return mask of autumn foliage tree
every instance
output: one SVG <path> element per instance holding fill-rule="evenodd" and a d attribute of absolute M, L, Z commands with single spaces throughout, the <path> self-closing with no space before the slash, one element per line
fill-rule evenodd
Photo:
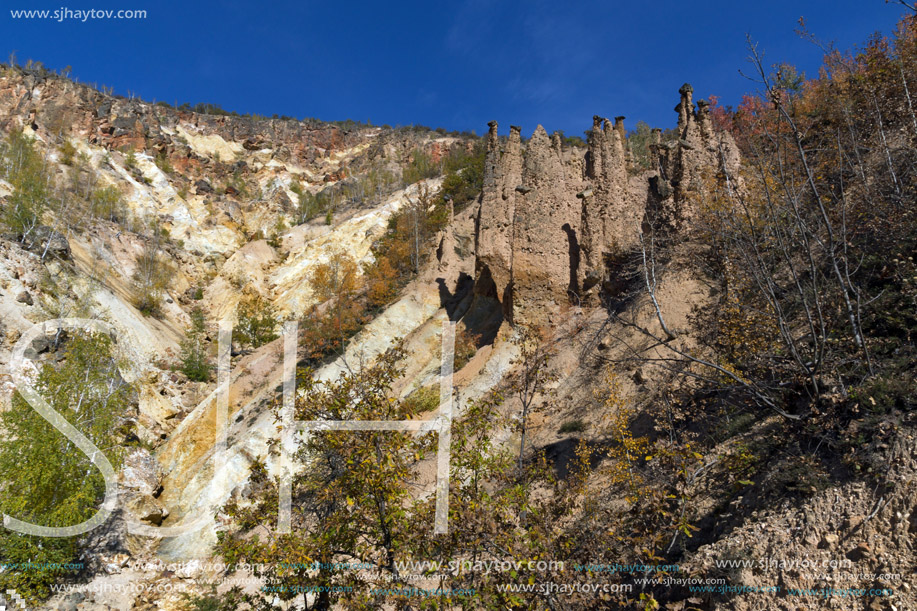
<path fill-rule="evenodd" d="M 291 587 L 279 595 L 283 599 L 301 597 L 307 608 L 330 609 L 332 602 L 354 608 L 376 608 L 387 596 L 372 591 L 372 586 L 384 587 L 403 582 L 396 563 L 404 559 L 410 542 L 421 529 L 412 517 L 411 468 L 429 449 L 429 437 L 405 432 L 315 431 L 300 448 L 296 457 L 306 468 L 294 479 L 293 532 L 287 535 L 268 534 L 249 537 L 244 531 L 221 537 L 221 552 L 227 561 L 264 562 L 273 566 L 273 576 L 288 586 L 319 586 L 325 589 L 311 600 Z M 371 365 L 325 384 L 306 373 L 296 409 L 297 420 L 406 420 L 418 415 L 413 402 L 396 400 L 391 393 L 391 385 L 402 370 L 399 364 L 405 353 L 396 345 Z M 256 503 L 243 506 L 231 502 L 226 511 L 245 529 L 276 520 L 276 491 L 263 470 L 256 469 L 254 486 L 263 490 Z M 374 570 L 334 570 L 333 563 L 351 563 L 372 566 Z M 303 567 L 316 561 L 322 567 L 312 571 Z"/>
<path fill-rule="evenodd" d="M 825 66 L 817 78 L 808 79 L 788 63 L 767 64 L 756 46 L 750 43 L 752 76 L 761 86 L 760 94 L 747 96 L 734 112 L 717 108 L 716 124 L 729 129 L 742 151 L 742 165 L 736 172 L 723 165 L 705 176 L 705 188 L 695 193 L 700 214 L 693 230 L 694 247 L 705 252 L 705 271 L 721 287 L 719 302 L 696 320 L 705 331 L 705 355 L 680 349 L 671 337 L 661 343 L 675 361 L 691 364 L 691 374 L 790 419 L 804 420 L 849 397 L 851 391 L 881 373 L 891 347 L 902 344 L 886 339 L 892 327 L 898 337 L 908 338 L 917 321 L 911 316 L 888 316 L 902 308 L 906 274 L 888 276 L 888 252 L 903 262 L 917 240 L 912 208 L 902 203 L 915 193 L 913 142 L 917 136 L 917 120 L 910 95 L 915 75 L 914 17 L 906 17 L 892 39 L 875 37 L 856 53 L 843 53 L 826 46 Z"/>
<path fill-rule="evenodd" d="M 340 350 L 348 339 L 366 323 L 365 303 L 359 298 L 363 287 L 363 282 L 358 265 L 350 255 L 333 249 L 325 261 L 313 269 L 309 282 L 314 295 L 318 303 L 311 308 L 302 322 L 304 344 L 309 359 L 317 361 Z"/>

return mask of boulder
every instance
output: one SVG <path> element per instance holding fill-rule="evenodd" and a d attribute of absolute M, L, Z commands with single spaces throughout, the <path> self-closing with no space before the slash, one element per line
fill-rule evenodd
<path fill-rule="evenodd" d="M 67 238 L 62 234 L 46 226 L 37 226 L 29 233 L 21 238 L 24 247 L 30 251 L 43 256 L 50 255 L 63 259 L 71 259 L 71 249 Z"/>
<path fill-rule="evenodd" d="M 113 128 L 113 136 L 119 136 L 132 134 L 137 126 L 137 120 L 135 117 L 127 116 L 118 117 L 111 121 L 111 125 Z"/>
<path fill-rule="evenodd" d="M 159 526 L 169 513 L 156 498 L 161 490 L 162 470 L 158 463 L 147 450 L 137 449 L 126 457 L 120 474 L 124 506 L 128 513 L 138 520 L 154 526 Z"/>
<path fill-rule="evenodd" d="M 195 184 L 196 193 L 199 195 L 204 194 L 210 194 L 214 192 L 214 190 L 210 183 L 205 179 L 199 179 Z"/>
<path fill-rule="evenodd" d="M 121 473 L 121 484 L 124 488 L 152 496 L 158 494 L 162 477 L 161 467 L 147 450 L 138 449 L 127 456 L 124 461 Z"/>
<path fill-rule="evenodd" d="M 160 526 L 169 513 L 157 500 L 150 496 L 144 495 L 129 495 L 125 505 L 128 513 L 138 520 L 147 524 L 155 526 Z"/>

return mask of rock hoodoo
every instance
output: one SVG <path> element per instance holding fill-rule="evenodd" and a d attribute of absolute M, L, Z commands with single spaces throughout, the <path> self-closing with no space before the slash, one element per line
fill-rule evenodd
<path fill-rule="evenodd" d="M 523 145 L 520 127 L 512 126 L 506 140 L 499 138 L 497 122 L 489 123 L 483 190 L 477 215 L 475 293 L 499 299 L 507 321 L 540 324 L 560 305 L 595 299 L 608 276 L 607 263 L 639 246 L 639 233 L 649 227 L 671 233 L 684 231 L 693 216 L 707 176 L 738 167 L 738 150 L 730 135 L 714 128 L 707 101 L 701 100 L 695 109 L 692 86 L 685 84 L 680 91 L 676 137 L 663 143 L 661 130 L 655 130 L 649 148 L 653 169 L 637 170 L 632 161 L 623 118 L 608 119 L 595 115 L 585 151 L 578 147 L 565 147 L 559 133 L 550 137 L 539 125 L 528 142 Z"/>

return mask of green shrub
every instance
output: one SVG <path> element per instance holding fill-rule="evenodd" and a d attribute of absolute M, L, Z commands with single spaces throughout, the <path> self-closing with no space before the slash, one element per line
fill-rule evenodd
<path fill-rule="evenodd" d="M 298 194 L 298 200 L 296 206 L 295 216 L 297 224 L 303 224 L 330 210 L 331 206 L 331 201 L 330 190 L 326 189 L 317 193 L 312 193 L 300 187 L 298 191 L 295 188 L 293 192 Z"/>
<path fill-rule="evenodd" d="M 275 310 L 272 305 L 259 295 L 251 295 L 243 298 L 238 307 L 237 313 L 238 319 L 233 332 L 242 344 L 257 348 L 274 340 L 278 337 L 275 331 L 279 323 Z"/>
<path fill-rule="evenodd" d="M 76 148 L 69 139 L 65 139 L 59 149 L 61 156 L 61 163 L 68 166 L 72 166 L 77 152 Z"/>
<path fill-rule="evenodd" d="M 205 321 L 203 311 L 199 308 L 195 308 L 191 313 L 191 327 L 181 345 L 181 371 L 191 380 L 201 382 L 209 381 L 212 368 L 208 356 L 207 346 L 205 340 Z"/>
<path fill-rule="evenodd" d="M 235 192 L 240 197 L 246 198 L 250 196 L 250 191 L 248 186 L 243 177 L 239 171 L 234 171 L 229 181 L 224 185 L 223 190 L 224 193 Z"/>
<path fill-rule="evenodd" d="M 419 388 L 414 391 L 404 399 L 404 404 L 414 413 L 424 413 L 432 411 L 439 407 L 440 399 L 440 390 L 438 385 Z"/>
<path fill-rule="evenodd" d="M 444 169 L 446 173 L 439 196 L 441 203 L 451 199 L 457 211 L 476 198 L 481 191 L 483 186 L 484 162 L 486 150 L 483 140 L 478 140 L 470 152 L 453 153 L 444 159 Z"/>
<path fill-rule="evenodd" d="M 587 428 L 585 423 L 580 419 L 574 419 L 566 422 L 560 427 L 559 432 L 560 434 L 579 433 L 584 432 Z"/>
<path fill-rule="evenodd" d="M 155 161 L 156 164 L 159 169 L 166 174 L 171 174 L 175 171 L 168 157 L 164 150 L 156 156 Z"/>
<path fill-rule="evenodd" d="M 93 191 L 90 197 L 90 210 L 93 217 L 106 219 L 113 222 L 123 222 L 127 220 L 127 213 L 121 192 L 116 186 L 113 185 L 99 188 Z"/>
<path fill-rule="evenodd" d="M 21 234 L 27 233 L 40 223 L 52 187 L 51 176 L 41 155 L 36 149 L 32 140 L 20 130 L 13 130 L 0 148 L 0 176 L 10 183 L 14 190 L 9 198 L 3 212 L 3 222 L 15 232 Z"/>
<path fill-rule="evenodd" d="M 858 402 L 864 408 L 874 414 L 889 414 L 895 409 L 906 411 L 917 408 L 917 384 L 912 377 L 905 375 L 901 376 L 879 376 L 852 390 L 850 394 L 850 400 Z"/>
<path fill-rule="evenodd" d="M 160 243 L 166 234 L 159 228 L 154 228 L 152 237 L 147 239 L 143 250 L 137 261 L 137 267 L 134 274 L 135 290 L 133 299 L 134 306 L 142 313 L 147 316 L 158 316 L 160 311 L 162 295 L 170 280 L 170 268 L 160 252 Z"/>
<path fill-rule="evenodd" d="M 631 151 L 633 163 L 633 169 L 642 171 L 655 168 L 656 161 L 653 156 L 650 146 L 652 142 L 652 130 L 648 124 L 642 121 L 638 121 L 636 128 L 629 133 L 627 139 L 627 145 Z M 678 137 L 676 130 L 668 129 L 661 133 L 661 141 L 666 142 L 676 140 Z"/>
<path fill-rule="evenodd" d="M 256 597 L 244 594 L 239 586 L 233 586 L 229 591 L 222 594 L 216 593 L 215 588 L 208 594 L 202 595 L 183 593 L 185 604 L 184 608 L 188 611 L 221 611 L 227 609 L 235 609 L 240 608 L 245 602 L 252 603 Z"/>
<path fill-rule="evenodd" d="M 129 170 L 133 171 L 133 170 L 137 169 L 137 161 L 136 154 L 133 147 L 128 147 L 124 150 L 125 156 L 125 167 Z"/>
<path fill-rule="evenodd" d="M 565 136 L 564 141 L 565 145 L 572 147 L 586 148 L 587 144 L 585 140 L 578 136 Z"/>
<path fill-rule="evenodd" d="M 440 169 L 438 165 L 433 162 L 431 156 L 420 149 L 414 149 L 411 160 L 404 168 L 402 174 L 402 182 L 405 187 L 425 179 L 434 177 L 440 175 Z"/>

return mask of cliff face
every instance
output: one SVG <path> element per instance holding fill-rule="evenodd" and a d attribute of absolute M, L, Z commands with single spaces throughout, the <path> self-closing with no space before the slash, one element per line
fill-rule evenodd
<path fill-rule="evenodd" d="M 32 137 L 62 184 L 80 175 L 117 188 L 131 217 L 160 224 L 171 236 L 160 253 L 172 270 L 161 320 L 144 316 L 132 305 L 133 275 L 145 241 L 134 229 L 101 219 L 68 234 L 69 263 L 46 262 L 0 236 L 0 352 L 0 370 L 8 362 L 10 345 L 37 320 L 55 318 L 45 303 L 82 303 L 143 349 L 133 365 L 140 383 L 137 411 L 138 435 L 152 450 L 132 457 L 147 475 L 124 500 L 147 523 L 169 527 L 184 523 L 189 516 L 216 516 L 228 499 L 244 497 L 253 460 L 274 466 L 269 451 L 277 428 L 270 402 L 281 380 L 281 339 L 233 359 L 230 402 L 231 425 L 227 453 L 216 461 L 214 395 L 209 384 L 188 381 L 160 365 L 163 355 L 177 354 L 193 309 L 201 308 L 209 321 L 230 319 L 242 294 L 257 293 L 272 304 L 280 317 L 297 318 L 315 301 L 307 278 L 331 249 L 343 249 L 361 262 L 371 260 L 370 245 L 385 231 L 392 214 L 417 196 L 421 183 L 396 190 L 375 202 L 346 204 L 328 225 L 323 219 L 294 224 L 295 182 L 311 192 L 403 163 L 419 148 L 436 158 L 468 143 L 460 139 L 366 127 L 348 130 L 332 124 L 204 115 L 106 95 L 60 78 L 10 71 L 0 74 L 0 133 L 19 127 Z M 596 116 L 586 148 L 571 147 L 539 126 L 525 143 L 517 126 L 502 140 L 494 122 L 489 127 L 483 191 L 478 206 L 458 211 L 442 233 L 437 260 L 348 345 L 345 355 L 315 374 L 321 379 L 337 378 L 345 365 L 380 354 L 394 337 L 406 338 L 412 366 L 402 385 L 406 393 L 437 378 L 438 358 L 429 348 L 444 320 L 460 318 L 468 331 L 492 334 L 455 381 L 464 401 L 474 401 L 509 377 L 519 346 L 498 336 L 499 312 L 472 310 L 466 277 L 475 275 L 475 293 L 499 300 L 504 321 L 554 325 L 565 334 L 573 327 L 558 310 L 569 303 L 596 302 L 609 274 L 607 262 L 639 246 L 639 232 L 649 223 L 677 234 L 684 231 L 705 172 L 716 171 L 724 152 L 735 151 L 727 137 L 713 132 L 705 107 L 695 111 L 687 89 L 681 99 L 678 141 L 653 145 L 655 170 L 634 173 L 622 116 L 611 121 Z M 206 559 L 212 551 L 218 519 L 205 529 L 163 541 L 133 540 L 112 525 L 104 532 L 126 542 L 116 558 Z M 564 382 L 558 392 L 570 406 L 589 401 L 594 371 L 570 349 L 562 365 Z M 45 268 L 54 270 L 64 291 L 41 286 Z M 555 442 L 559 434 L 553 424 L 538 438 L 540 446 Z M 76 164 L 63 160 L 64 141 L 77 149 Z M 435 178 L 422 182 L 433 193 L 442 182 Z M 11 187 L 0 181 L 0 207 Z M 136 579 L 158 579 L 158 574 L 136 574 Z M 667 307 L 676 301 L 661 289 Z M 116 557 L 107 551 L 99 556 L 106 562 Z"/>
<path fill-rule="evenodd" d="M 623 116 L 613 121 L 595 115 L 586 150 L 564 147 L 559 133 L 550 138 L 540 125 L 523 148 L 519 127 L 513 126 L 502 150 L 496 122 L 489 123 L 484 186 L 477 218 L 475 275 L 477 293 L 499 299 L 507 321 L 540 324 L 548 321 L 551 313 L 563 304 L 594 300 L 607 277 L 606 262 L 638 247 L 640 232 L 651 227 L 675 237 L 687 230 L 703 192 L 705 176 L 738 168 L 738 150 L 730 135 L 714 129 L 705 100 L 694 106 L 690 84 L 680 88 L 681 99 L 675 110 L 679 115 L 676 140 L 662 143 L 660 130 L 655 130 L 650 148 L 655 168 L 632 175 Z"/>
<path fill-rule="evenodd" d="M 108 95 L 62 77 L 0 66 L 0 142 L 14 129 L 21 129 L 30 139 L 70 207 L 53 201 L 39 228 L 46 235 L 55 230 L 46 258 L 38 242 L 22 244 L 0 227 L 0 411 L 14 391 L 6 376 L 13 345 L 37 323 L 57 318 L 75 305 L 112 326 L 133 351 L 129 374 L 138 381 L 135 434 L 148 448 L 136 460 L 149 464 L 156 486 L 124 484 L 133 491 L 122 499 L 147 523 L 169 526 L 206 511 L 213 515 L 238 482 L 246 479 L 251 457 L 267 455 L 265 442 L 275 427 L 266 402 L 282 379 L 277 342 L 233 358 L 232 413 L 245 409 L 247 418 L 235 422 L 239 438 L 213 478 L 213 397 L 208 383 L 189 381 L 170 367 L 190 324 L 189 314 L 199 308 L 211 325 L 206 347 L 215 344 L 214 321 L 232 320 L 241 297 L 258 294 L 283 318 L 302 318 L 316 299 L 309 285 L 313 271 L 332 251 L 343 250 L 360 263 L 372 261 L 371 245 L 386 232 L 390 218 L 424 188 L 435 194 L 442 180 L 431 177 L 401 189 L 401 169 L 418 149 L 436 159 L 470 145 L 469 140 L 425 131 L 359 126 L 348 128 L 321 122 L 206 115 Z M 370 341 L 360 342 L 361 356 L 379 354 L 393 337 L 407 335 L 439 308 L 440 296 L 435 281 L 429 282 L 376 322 Z M 156 255 L 169 273 L 158 317 L 146 316 L 134 306 L 135 274 L 149 239 L 144 233 L 153 222 L 167 232 Z M 295 185 L 310 193 L 368 183 L 370 173 L 377 182 L 389 177 L 374 195 L 338 196 L 333 216 L 302 221 L 297 214 Z M 76 183 L 84 189 L 109 188 L 120 196 L 119 214 L 88 216 L 86 202 L 74 193 Z M 194 532 L 155 549 L 172 557 L 205 557 L 214 538 Z M 122 542 L 125 555 L 153 553 L 112 521 L 103 531 Z M 15 188 L 0 178 L 0 211 L 4 211 Z M 450 229 L 448 236 L 465 250 L 466 233 Z M 114 552 L 107 548 L 99 557 L 108 562 Z M 465 270 L 459 262 L 452 262 L 456 275 Z M 64 147 L 71 146 L 72 158 L 67 161 Z"/>
<path fill-rule="evenodd" d="M 34 73 L 0 83 L 0 117 L 6 118 L 0 126 L 5 130 L 14 124 L 11 119 L 20 117 L 31 125 L 34 131 L 46 130 L 53 134 L 65 129 L 90 144 L 111 149 L 118 149 L 129 146 L 138 151 L 151 151 L 172 157 L 177 168 L 206 165 L 209 160 L 188 144 L 185 132 L 216 136 L 235 145 L 235 152 L 271 149 L 274 156 L 285 162 L 307 165 L 324 155 L 360 144 L 366 137 L 358 130 L 345 130 L 333 125 L 316 121 L 254 120 L 245 117 L 208 115 L 174 109 L 137 100 L 110 96 L 60 77 Z"/>

